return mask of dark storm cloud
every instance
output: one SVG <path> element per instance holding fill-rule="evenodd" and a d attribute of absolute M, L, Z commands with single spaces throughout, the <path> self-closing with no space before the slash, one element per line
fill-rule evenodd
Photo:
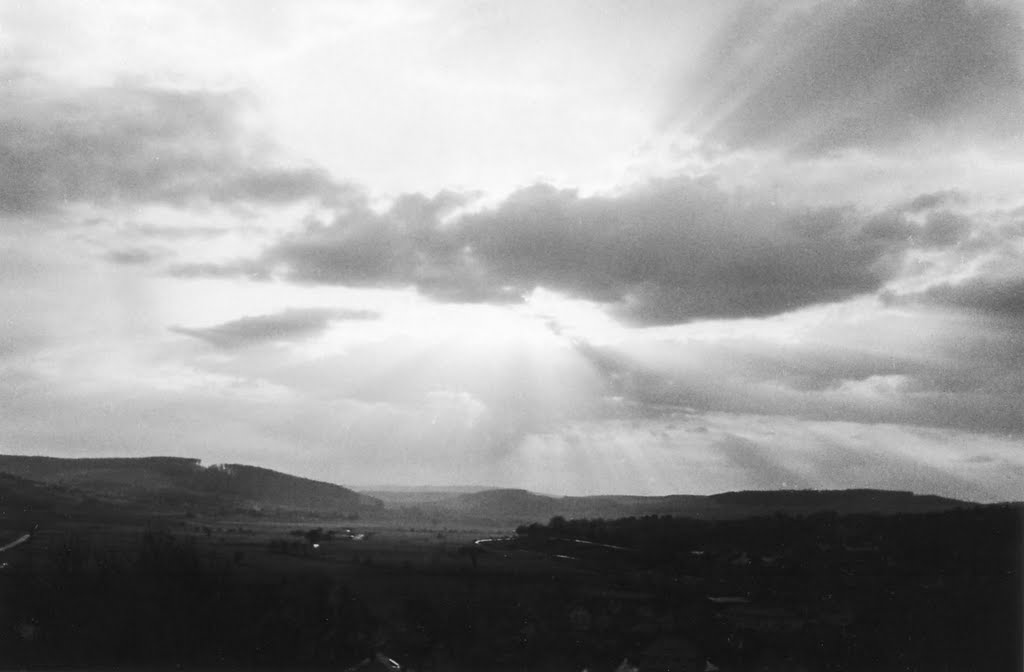
<path fill-rule="evenodd" d="M 699 70 L 689 76 L 670 115 L 701 137 L 733 148 L 752 147 L 780 148 L 798 153 L 815 154 L 841 148 L 892 146 L 927 131 L 1019 138 L 1024 115 L 1024 33 L 1018 8 L 1009 3 L 959 0 L 839 0 L 799 6 L 790 3 L 748 3 L 714 41 Z"/>
<path fill-rule="evenodd" d="M 609 304 L 623 317 L 644 324 L 672 323 L 702 318 L 770 315 L 813 303 L 834 301 L 878 288 L 891 271 L 890 244 L 869 229 L 878 226 L 887 231 L 892 223 L 863 219 L 851 210 L 841 208 L 791 213 L 762 202 L 746 202 L 722 193 L 710 183 L 676 180 L 655 184 L 618 197 L 581 198 L 575 193 L 538 187 L 515 194 L 496 211 L 468 218 L 465 245 L 498 287 L 513 286 L 525 291 L 541 286 Z"/>
<path fill-rule="evenodd" d="M 296 340 L 313 336 L 324 331 L 334 322 L 348 320 L 367 320 L 376 319 L 378 315 L 372 311 L 327 309 L 291 309 L 279 313 L 256 316 L 249 316 L 217 325 L 203 328 L 171 327 L 172 331 L 199 339 L 221 348 L 229 349 L 264 343 Z"/>
<path fill-rule="evenodd" d="M 653 183 L 617 196 L 581 196 L 577 192 L 540 185 L 520 190 L 492 209 L 456 217 L 452 214 L 463 199 L 447 192 L 431 198 L 417 195 L 404 196 L 383 214 L 356 202 L 330 221 L 312 223 L 272 245 L 260 259 L 217 265 L 175 267 L 171 272 L 180 276 L 228 276 L 269 277 L 273 272 L 296 282 L 382 287 L 414 287 L 434 300 L 464 302 L 515 302 L 539 286 L 604 304 L 622 318 L 640 324 L 671 324 L 706 318 L 729 318 L 771 315 L 814 304 L 838 301 L 877 290 L 897 272 L 903 254 L 922 230 L 897 210 L 868 214 L 850 207 L 788 210 L 751 195 L 730 195 L 710 181 L 680 178 Z"/>
<path fill-rule="evenodd" d="M 112 203 L 159 203 L 177 206 L 200 204 L 284 203 L 309 198 L 335 204 L 349 191 L 320 169 L 307 167 L 289 168 L 273 164 L 265 143 L 245 130 L 239 119 L 247 101 L 241 93 L 222 93 L 199 90 L 173 90 L 130 84 L 70 90 L 18 77 L 0 90 L 0 214 L 30 214 L 49 210 L 69 202 Z"/>

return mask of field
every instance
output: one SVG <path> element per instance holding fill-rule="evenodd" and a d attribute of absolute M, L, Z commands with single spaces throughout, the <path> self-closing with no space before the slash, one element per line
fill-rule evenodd
<path fill-rule="evenodd" d="M 519 633 L 533 617 L 563 609 L 562 600 L 589 575 L 541 552 L 488 550 L 473 541 L 511 534 L 512 529 L 455 524 L 432 527 L 405 527 L 390 521 L 275 520 L 244 518 L 205 519 L 168 516 L 141 521 L 58 522 L 39 529 L 29 543 L 7 554 L 0 580 L 6 599 L 0 617 L 4 619 L 3 658 L 23 665 L 174 664 L 221 667 L 292 664 L 309 668 L 354 666 L 378 650 L 414 669 L 522 669 L 513 658 L 531 654 Z M 555 670 L 563 656 L 553 650 Z"/>
<path fill-rule="evenodd" d="M 653 516 L 612 521 L 553 521 L 514 529 L 475 520 L 406 518 L 392 510 L 365 517 L 155 515 L 98 513 L 47 520 L 28 542 L 3 554 L 0 656 L 18 667 L 180 666 L 186 669 L 228 668 L 387 669 L 393 659 L 405 670 L 529 670 L 704 669 L 710 663 L 722 670 L 1016 670 L 1014 641 L 1020 625 L 1020 508 L 984 507 L 931 514 L 774 517 L 712 522 Z M 5 541 L 18 531 L 8 518 Z"/>

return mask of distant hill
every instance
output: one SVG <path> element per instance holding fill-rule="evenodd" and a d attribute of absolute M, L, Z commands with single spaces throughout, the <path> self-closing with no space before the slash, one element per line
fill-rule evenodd
<path fill-rule="evenodd" d="M 168 510 L 236 509 L 306 511 L 339 514 L 379 511 L 387 500 L 390 509 L 415 509 L 430 516 L 469 518 L 508 524 L 547 522 L 551 517 L 608 519 L 649 515 L 669 515 L 711 519 L 736 519 L 779 512 L 796 515 L 825 511 L 841 513 L 912 513 L 938 511 L 973 505 L 969 502 L 903 491 L 863 489 L 845 490 L 795 490 L 730 492 L 713 495 L 675 495 L 652 497 L 625 495 L 558 497 L 539 494 L 521 489 L 477 489 L 468 487 L 385 488 L 362 494 L 341 486 L 294 476 L 255 466 L 232 464 L 203 467 L 198 459 L 171 457 L 117 458 L 64 458 L 0 455 L 0 473 L 23 479 L 0 478 L 0 505 L 14 506 L 20 497 L 31 499 L 37 507 L 53 501 L 69 507 L 75 501 L 106 503 L 128 503 Z"/>
<path fill-rule="evenodd" d="M 38 483 L 62 487 L 106 501 L 128 502 L 159 507 L 190 508 L 242 508 L 250 510 L 283 509 L 338 513 L 350 513 L 383 507 L 379 500 L 337 485 L 294 476 L 258 467 L 234 464 L 205 467 L 197 459 L 172 457 L 117 458 L 64 458 L 0 455 L 0 472 Z"/>
<path fill-rule="evenodd" d="M 382 508 L 382 503 L 378 499 L 362 494 L 341 486 L 286 474 L 268 469 L 247 465 L 228 464 L 211 466 L 206 472 L 211 484 L 219 492 L 229 492 L 235 496 L 270 507 L 318 510 L 353 510 Z"/>
<path fill-rule="evenodd" d="M 536 494 L 523 489 L 496 489 L 460 495 L 435 503 L 434 508 L 447 512 L 465 516 L 485 518 L 499 518 L 512 516 L 532 520 L 545 520 L 553 515 L 551 512 L 560 509 L 559 498 Z"/>
<path fill-rule="evenodd" d="M 452 499 L 460 495 L 495 489 L 488 486 L 409 486 L 387 485 L 374 485 L 358 488 L 359 492 L 383 501 L 387 505 L 399 506 L 408 505 L 416 505 L 424 503 L 434 503 Z"/>
<path fill-rule="evenodd" d="M 730 492 L 707 496 L 695 495 L 675 495 L 654 497 L 615 495 L 572 497 L 555 497 L 514 489 L 496 489 L 453 496 L 440 500 L 427 500 L 414 503 L 421 510 L 497 521 L 544 522 L 555 516 L 570 518 L 617 518 L 648 515 L 670 515 L 712 519 L 732 519 L 777 513 L 804 514 L 827 511 L 842 513 L 913 513 L 938 511 L 973 505 L 973 503 L 930 495 L 917 495 L 912 492 L 864 489 L 848 490 L 802 490 Z"/>
<path fill-rule="evenodd" d="M 919 495 L 909 491 L 865 489 L 848 489 L 844 490 L 790 490 L 768 491 L 743 491 L 722 493 L 709 497 L 717 504 L 726 509 L 742 509 L 746 508 L 767 509 L 771 512 L 784 512 L 833 511 L 844 514 L 859 513 L 920 513 L 947 510 L 974 504 L 969 502 L 932 495 Z"/>

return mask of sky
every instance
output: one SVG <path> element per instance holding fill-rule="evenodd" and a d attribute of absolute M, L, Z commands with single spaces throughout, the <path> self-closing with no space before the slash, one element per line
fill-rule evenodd
<path fill-rule="evenodd" d="M 1024 499 L 1024 103 L 1024 16 L 1013 0 L 576 1 L 171 1 L 0 0 L 0 452 L 70 457 L 169 455 L 258 465 L 350 486 L 476 484 L 560 494 L 702 494 L 741 489 L 874 487 L 989 501 Z"/>

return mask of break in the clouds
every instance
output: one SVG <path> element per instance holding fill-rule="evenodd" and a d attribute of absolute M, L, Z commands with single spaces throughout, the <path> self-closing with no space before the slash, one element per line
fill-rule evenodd
<path fill-rule="evenodd" d="M 379 314 L 366 310 L 352 310 L 317 308 L 293 309 L 269 315 L 248 316 L 220 324 L 202 328 L 173 327 L 172 331 L 199 339 L 221 348 L 235 348 L 271 342 L 291 341 L 307 338 L 323 332 L 334 322 L 356 320 L 369 320 L 378 318 Z"/>
<path fill-rule="evenodd" d="M 877 148 L 906 145 L 910 141 L 933 135 L 948 140 L 1019 140 L 1024 114 L 1024 37 L 1017 3 L 955 0 L 838 0 L 834 2 L 786 3 L 753 2 L 743 3 L 679 90 L 672 116 L 705 140 L 735 148 L 778 148 L 800 154 L 813 154 L 847 148 Z"/>
<path fill-rule="evenodd" d="M 333 203 L 347 190 L 318 167 L 286 167 L 275 161 L 271 147 L 241 122 L 247 99 L 242 92 L 179 89 L 122 81 L 103 86 L 67 87 L 28 71 L 7 73 L 0 94 L 0 213 L 31 218 L 68 204 L 82 203 L 103 207 L 156 203 L 176 207 L 215 204 L 270 204 L 309 199 Z"/>

